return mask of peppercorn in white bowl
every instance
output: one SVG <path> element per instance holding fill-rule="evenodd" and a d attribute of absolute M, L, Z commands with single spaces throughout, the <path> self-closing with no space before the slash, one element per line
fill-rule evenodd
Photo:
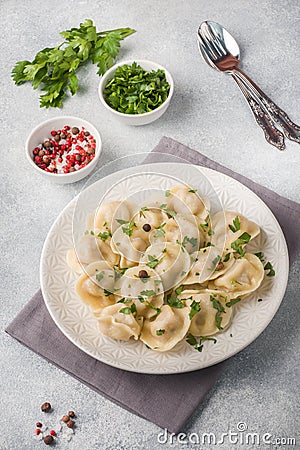
<path fill-rule="evenodd" d="M 38 125 L 29 135 L 26 142 L 26 155 L 29 162 L 36 171 L 50 180 L 59 184 L 66 184 L 75 182 L 80 180 L 92 172 L 96 165 L 102 150 L 102 143 L 100 135 L 97 129 L 89 122 L 79 117 L 67 116 L 62 116 L 47 120 Z"/>
<path fill-rule="evenodd" d="M 135 60 L 124 61 L 114 65 L 101 78 L 98 91 L 100 100 L 103 106 L 125 124 L 138 126 L 148 124 L 160 118 L 165 112 L 169 106 L 174 90 L 174 83 L 172 75 L 162 66 L 152 61 L 135 59 Z M 129 76 L 127 78 L 120 75 L 116 81 L 116 85 L 114 91 L 111 95 L 111 102 L 107 93 L 116 78 L 116 71 L 125 66 L 127 66 L 124 74 Z M 149 74 L 159 71 L 159 78 L 156 84 L 155 77 L 150 80 L 143 80 L 142 73 L 138 74 L 139 67 Z M 155 94 L 149 99 L 149 103 L 146 107 L 146 112 L 143 111 L 139 112 L 139 104 L 141 96 L 145 95 L 145 99 L 148 100 L 148 93 Z M 136 80 L 131 84 L 129 80 L 131 67 L 137 73 Z M 143 84 L 142 91 L 135 91 L 133 86 L 141 81 L 140 86 Z M 132 103 L 135 107 L 134 113 L 130 113 Z M 162 102 L 160 102 L 159 96 L 164 97 Z M 158 99 L 159 106 L 154 105 Z M 151 101 L 151 106 L 152 110 L 149 110 L 149 105 Z M 120 108 L 124 111 L 128 112 L 119 112 Z M 138 80 L 139 74 L 142 79 Z M 125 106 L 128 101 L 128 108 Z M 165 89 L 167 86 L 167 96 Z M 124 108 L 121 107 L 125 104 Z"/>

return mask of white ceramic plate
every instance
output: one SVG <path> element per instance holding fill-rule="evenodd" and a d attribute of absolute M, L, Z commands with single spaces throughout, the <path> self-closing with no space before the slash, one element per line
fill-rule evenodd
<path fill-rule="evenodd" d="M 51 228 L 45 242 L 41 258 L 41 286 L 46 305 L 53 319 L 62 332 L 80 349 L 97 359 L 109 365 L 130 371 L 155 374 L 179 373 L 191 371 L 207 367 L 222 361 L 237 353 L 251 343 L 268 325 L 279 307 L 285 292 L 288 276 L 288 255 L 286 243 L 281 228 L 271 211 L 254 193 L 237 181 L 225 175 L 207 168 L 176 163 L 156 163 L 130 168 L 112 174 L 98 181 L 86 189 L 63 210 Z M 211 208 L 217 210 L 221 207 L 241 213 L 258 224 L 262 230 L 261 235 L 253 241 L 251 251 L 262 251 L 272 263 L 277 275 L 272 278 L 266 277 L 261 286 L 257 291 L 235 307 L 231 326 L 224 332 L 216 336 L 217 343 L 205 342 L 201 354 L 183 340 L 170 352 L 162 353 L 148 349 L 141 341 L 118 341 L 102 336 L 98 330 L 96 321 L 89 309 L 76 295 L 75 286 L 78 276 L 69 269 L 66 263 L 66 251 L 73 246 L 73 236 L 75 241 L 83 234 L 86 228 L 86 216 L 97 208 L 99 201 L 103 198 L 108 201 L 125 198 L 131 195 L 139 197 L 142 202 L 144 198 L 149 198 L 148 189 L 160 187 L 164 190 L 184 181 L 197 189 L 199 194 L 212 200 Z"/>

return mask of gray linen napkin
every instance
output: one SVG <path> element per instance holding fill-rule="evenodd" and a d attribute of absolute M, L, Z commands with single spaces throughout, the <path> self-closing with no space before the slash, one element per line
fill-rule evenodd
<path fill-rule="evenodd" d="M 224 362 L 208 368 L 188 373 L 171 375 L 146 375 L 133 373 L 111 367 L 96 360 L 79 349 L 68 340 L 57 327 L 50 316 L 43 300 L 42 294 L 39 290 L 35 295 L 6 329 L 7 333 L 48 361 L 60 368 L 88 386 L 92 389 L 128 410 L 172 432 L 178 433 L 202 401 L 204 397 L 217 380 L 226 363 Z M 295 259 L 300 249 L 300 244 L 297 234 L 300 223 L 300 205 L 288 200 L 265 188 L 227 169 L 197 152 L 169 138 L 163 137 L 145 162 L 155 162 L 158 158 L 158 152 L 164 159 L 164 154 L 176 155 L 194 164 L 202 165 L 225 173 L 247 185 L 263 199 L 273 212 L 281 225 L 287 240 L 291 262 Z"/>

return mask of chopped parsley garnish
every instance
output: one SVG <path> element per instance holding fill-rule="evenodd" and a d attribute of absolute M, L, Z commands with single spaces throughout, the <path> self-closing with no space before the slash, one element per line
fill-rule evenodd
<path fill-rule="evenodd" d="M 275 271 L 271 263 L 272 262 L 266 262 L 268 263 L 264 266 L 264 270 L 269 270 L 269 272 L 267 274 L 268 277 L 272 277 L 275 276 Z"/>
<path fill-rule="evenodd" d="M 170 296 L 172 295 L 168 296 L 167 301 L 170 306 L 176 308 L 184 308 L 185 306 L 183 302 L 176 297 L 172 297 Z"/>
<path fill-rule="evenodd" d="M 193 247 L 197 245 L 198 241 L 197 238 L 192 237 L 190 238 L 187 236 L 185 236 L 182 242 L 182 247 L 183 245 L 184 249 L 189 242 Z"/>
<path fill-rule="evenodd" d="M 163 236 L 165 235 L 165 231 L 164 228 L 166 224 L 165 221 L 164 223 L 157 227 L 156 231 L 153 236 L 155 238 L 159 238 L 157 237 Z"/>
<path fill-rule="evenodd" d="M 123 304 L 127 303 L 131 303 L 132 301 L 132 299 L 124 297 L 117 302 L 118 303 L 125 303 Z"/>
<path fill-rule="evenodd" d="M 206 222 L 202 224 L 200 224 L 200 226 L 204 232 L 208 232 L 207 231 L 209 224 Z"/>
<path fill-rule="evenodd" d="M 187 192 L 192 193 L 196 193 L 197 191 L 197 189 L 191 189 Z"/>
<path fill-rule="evenodd" d="M 188 343 L 194 347 L 197 351 L 202 352 L 203 348 L 203 342 L 206 341 L 213 341 L 214 343 L 214 345 L 217 341 L 215 338 L 202 336 L 199 337 L 199 343 L 197 340 L 195 336 L 190 333 L 189 333 L 186 340 L 187 342 Z"/>
<path fill-rule="evenodd" d="M 230 253 L 227 253 L 224 258 L 223 261 L 224 262 L 228 262 L 230 258 Z"/>
<path fill-rule="evenodd" d="M 160 209 L 161 209 L 167 214 L 172 217 L 175 217 L 177 213 L 175 211 L 167 209 L 167 204 L 162 204 L 160 205 Z"/>
<path fill-rule="evenodd" d="M 242 247 L 250 241 L 251 237 L 251 236 L 249 233 L 245 232 L 241 234 L 238 239 L 231 243 L 231 248 L 240 255 L 240 257 L 244 256 L 245 254 L 245 253 Z"/>
<path fill-rule="evenodd" d="M 145 216 L 144 211 L 149 211 L 149 208 L 147 207 L 142 207 L 139 212 L 140 216 L 141 217 L 146 218 L 146 214 Z"/>
<path fill-rule="evenodd" d="M 154 256 L 150 255 L 148 255 L 148 263 L 145 264 L 152 269 L 153 269 L 158 265 L 160 261 Z"/>
<path fill-rule="evenodd" d="M 165 193 L 165 197 L 170 197 L 168 196 L 172 195 L 170 190 L 166 190 Z"/>
<path fill-rule="evenodd" d="M 123 233 L 124 233 L 130 237 L 131 236 L 133 232 L 133 228 L 137 226 L 136 225 L 134 221 L 132 221 L 126 226 L 122 226 L 122 229 Z"/>
<path fill-rule="evenodd" d="M 219 330 L 221 330 L 223 329 L 221 325 L 222 321 L 222 316 L 221 314 L 226 312 L 225 309 L 220 302 L 220 301 L 217 300 L 215 295 L 210 295 L 210 300 L 212 303 L 213 308 L 217 310 L 215 317 L 216 325 Z"/>
<path fill-rule="evenodd" d="M 236 216 L 234 220 L 233 218 L 233 225 L 229 224 L 228 226 L 230 230 L 234 233 L 235 233 L 240 230 L 240 221 L 238 216 Z"/>
<path fill-rule="evenodd" d="M 99 283 L 103 278 L 104 276 L 104 272 L 102 271 L 96 274 L 96 279 Z"/>
<path fill-rule="evenodd" d="M 181 285 L 175 289 L 175 291 L 176 295 L 180 295 L 182 292 L 184 287 L 185 286 Z"/>
<path fill-rule="evenodd" d="M 135 303 L 131 303 L 133 304 L 129 307 L 125 307 L 120 309 L 119 312 L 125 314 L 136 314 L 137 310 Z"/>
<path fill-rule="evenodd" d="M 209 270 L 215 270 L 215 269 L 217 265 L 221 260 L 221 256 L 219 255 L 218 255 L 213 259 L 212 263 L 212 267 L 210 268 L 207 269 Z"/>
<path fill-rule="evenodd" d="M 241 298 L 237 297 L 239 298 L 233 299 L 230 301 L 226 303 L 227 308 L 228 307 L 231 307 L 237 303 L 241 301 Z"/>
<path fill-rule="evenodd" d="M 243 284 L 237 281 L 237 280 L 233 278 L 234 279 L 230 279 L 232 280 L 230 281 L 233 286 L 240 285 L 241 285 Z"/>
<path fill-rule="evenodd" d="M 94 236 L 94 231 L 92 230 L 91 229 L 90 234 Z"/>
<path fill-rule="evenodd" d="M 275 276 L 275 271 L 271 263 L 271 262 L 268 261 L 265 265 L 264 268 L 264 270 L 269 270 L 269 273 L 268 271 L 267 276 L 271 277 Z M 257 252 L 259 253 L 255 253 L 255 256 L 257 256 L 263 264 L 265 261 L 265 257 L 263 252 Z"/>
<path fill-rule="evenodd" d="M 158 329 L 160 330 L 156 330 L 156 335 L 159 336 L 163 335 L 165 333 L 165 329 Z"/>
<path fill-rule="evenodd" d="M 208 235 L 211 236 L 214 234 L 214 231 L 211 229 L 208 230 Z"/>
<path fill-rule="evenodd" d="M 115 289 L 107 290 L 109 289 L 104 289 L 104 295 L 107 296 L 112 295 L 118 291 L 120 289 Z"/>
<path fill-rule="evenodd" d="M 120 308 L 119 312 L 125 314 L 131 314 L 131 308 L 127 307 L 125 307 L 121 309 Z"/>
<path fill-rule="evenodd" d="M 121 225 L 123 225 L 128 223 L 130 222 L 122 219 L 116 219 L 117 222 Z"/>
<path fill-rule="evenodd" d="M 106 231 L 102 232 L 101 232 L 97 235 L 102 241 L 106 241 L 106 239 L 112 236 L 110 232 Z"/>
<path fill-rule="evenodd" d="M 261 262 L 264 262 L 265 260 L 264 253 L 262 252 L 258 252 L 253 254 L 259 258 Z"/>
<path fill-rule="evenodd" d="M 191 305 L 191 310 L 189 314 L 189 317 L 191 321 L 193 317 L 201 310 L 200 303 L 200 302 L 193 301 Z"/>
<path fill-rule="evenodd" d="M 141 296 L 146 297 L 152 297 L 157 295 L 155 291 L 153 290 L 143 290 L 145 291 L 141 291 L 140 294 Z"/>

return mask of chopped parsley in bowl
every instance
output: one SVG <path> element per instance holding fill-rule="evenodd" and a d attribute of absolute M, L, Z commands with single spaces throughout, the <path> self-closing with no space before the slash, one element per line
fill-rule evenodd
<path fill-rule="evenodd" d="M 167 109 L 173 93 L 174 87 L 173 79 L 168 71 L 163 67 L 153 62 L 142 60 L 134 60 L 121 63 L 114 66 L 104 75 L 100 82 L 99 89 L 99 94 L 102 104 L 126 123 L 132 125 L 143 125 L 152 122 L 161 116 Z"/>

